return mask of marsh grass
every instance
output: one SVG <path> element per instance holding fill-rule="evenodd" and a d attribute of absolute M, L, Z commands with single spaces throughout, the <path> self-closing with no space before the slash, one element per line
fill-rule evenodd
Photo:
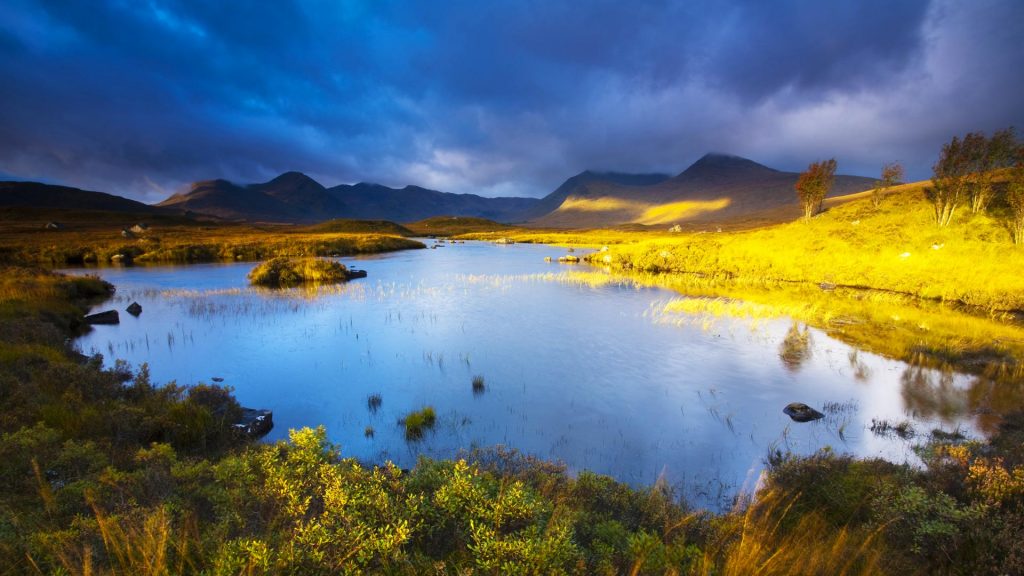
<path fill-rule="evenodd" d="M 916 434 L 911 422 L 907 420 L 899 422 L 892 422 L 884 419 L 880 420 L 872 418 L 869 429 L 873 434 L 884 437 L 894 435 L 905 440 L 913 438 Z"/>
<path fill-rule="evenodd" d="M 883 561 L 882 528 L 866 529 L 849 526 L 832 527 L 821 514 L 813 513 L 798 514 L 793 505 L 802 497 L 781 489 L 771 489 L 758 492 L 753 502 L 726 518 L 716 543 L 707 549 L 694 573 L 702 575 L 741 576 L 756 574 L 781 576 L 844 575 L 873 575 L 885 573 Z"/>
<path fill-rule="evenodd" d="M 405 432 L 405 436 L 407 440 L 418 440 L 422 438 L 426 430 L 433 428 L 436 422 L 436 414 L 433 406 L 427 406 L 420 410 L 411 412 L 405 416 L 401 422 L 404 426 Z"/>
<path fill-rule="evenodd" d="M 483 375 L 475 375 L 472 379 L 472 389 L 474 394 L 477 395 L 482 394 L 485 390 L 485 381 Z"/>
<path fill-rule="evenodd" d="M 426 247 L 421 243 L 395 234 L 398 230 L 387 229 L 387 233 L 375 232 L 384 228 L 372 226 L 362 228 L 327 226 L 319 229 L 289 226 L 194 223 L 181 222 L 155 223 L 146 236 L 133 239 L 122 238 L 120 228 L 130 223 L 101 219 L 93 222 L 84 222 L 56 233 L 42 231 L 42 225 L 28 227 L 15 221 L 10 223 L 0 221 L 0 262 L 23 265 L 44 265 L 59 266 L 89 264 L 106 265 L 116 260 L 122 263 L 180 263 L 263 260 L 279 256 L 297 257 L 310 256 L 341 256 L 376 253 Z"/>
<path fill-rule="evenodd" d="M 380 408 L 382 404 L 382 397 L 380 393 L 373 393 L 368 396 L 367 401 L 367 407 L 370 413 L 373 414 L 377 413 Z"/>

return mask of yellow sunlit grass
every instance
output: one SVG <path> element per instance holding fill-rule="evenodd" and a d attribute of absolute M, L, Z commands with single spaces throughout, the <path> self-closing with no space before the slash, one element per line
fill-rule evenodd
<path fill-rule="evenodd" d="M 606 212 L 628 210 L 637 211 L 644 210 L 647 205 L 640 202 L 631 201 L 610 197 L 589 198 L 573 197 L 568 197 L 559 208 L 564 211 L 593 212 Z"/>
<path fill-rule="evenodd" d="M 692 219 L 727 208 L 732 203 L 730 198 L 721 198 L 716 200 L 700 201 L 686 201 L 655 205 L 646 209 L 634 222 L 639 224 L 652 225 L 667 224 Z"/>

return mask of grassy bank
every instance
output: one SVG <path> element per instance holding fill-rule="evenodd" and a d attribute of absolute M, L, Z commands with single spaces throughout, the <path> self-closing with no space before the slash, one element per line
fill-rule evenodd
<path fill-rule="evenodd" d="M 341 256 L 376 253 L 424 247 L 422 243 L 394 234 L 391 228 L 375 222 L 362 223 L 351 221 L 325 223 L 322 227 L 262 226 L 225 223 L 199 223 L 179 218 L 167 221 L 156 220 L 143 232 L 130 232 L 126 238 L 122 230 L 134 225 L 123 216 L 100 214 L 86 220 L 68 222 L 59 229 L 47 229 L 37 221 L 4 223 L 0 228 L 0 262 L 11 264 L 56 266 L 121 262 L 152 263 L 185 263 L 223 261 L 255 261 L 281 256 Z M 353 231 L 385 229 L 388 233 Z"/>

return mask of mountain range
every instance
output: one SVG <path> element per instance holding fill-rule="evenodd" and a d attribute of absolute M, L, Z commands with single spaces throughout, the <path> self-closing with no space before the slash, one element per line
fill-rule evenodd
<path fill-rule="evenodd" d="M 799 174 L 779 171 L 735 155 L 709 153 L 677 175 L 585 171 L 568 179 L 544 198 L 487 198 L 472 194 L 454 194 L 413 186 L 395 188 L 369 183 L 325 187 L 301 172 L 287 172 L 267 182 L 243 185 L 221 179 L 196 182 L 188 189 L 152 206 L 108 194 L 28 182 L 0 182 L 0 206 L 21 206 L 145 213 L 188 213 L 208 215 L 229 220 L 257 222 L 314 223 L 338 218 L 411 222 L 442 215 L 478 217 L 506 223 L 526 223 L 543 227 L 570 228 L 636 225 L 661 227 L 690 222 L 720 222 L 798 207 L 794 186 Z M 830 197 L 872 189 L 875 180 L 866 177 L 837 175 Z"/>
<path fill-rule="evenodd" d="M 476 195 L 447 193 L 414 186 L 397 189 L 370 183 L 363 183 L 327 188 L 300 172 L 287 172 L 268 182 L 260 184 L 239 185 L 223 180 L 196 182 L 188 192 L 176 194 L 161 202 L 157 206 L 214 215 L 227 219 L 275 222 L 318 222 L 336 218 L 359 219 L 380 219 L 401 222 L 410 222 L 440 215 L 456 215 L 481 217 L 503 222 L 524 221 L 529 210 L 540 201 L 532 198 L 487 198 Z"/>

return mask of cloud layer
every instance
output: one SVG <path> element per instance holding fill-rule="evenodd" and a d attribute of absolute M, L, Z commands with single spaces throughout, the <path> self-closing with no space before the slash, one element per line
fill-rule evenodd
<path fill-rule="evenodd" d="M 853 0 L 842 2 L 611 2 L 527 1 L 517 0 L 428 2 L 373 0 L 271 2 L 8 0 L 0 9 L 0 173 L 109 191 L 148 201 L 161 199 L 192 180 L 220 177 L 246 182 L 266 180 L 285 170 L 302 170 L 326 184 L 366 181 L 493 195 L 544 195 L 569 176 L 584 169 L 677 172 L 708 150 L 733 152 L 779 168 L 799 170 L 815 159 L 837 156 L 841 172 L 874 175 L 885 161 L 903 161 L 910 177 L 925 178 L 941 144 L 955 134 L 1024 124 L 1024 4 L 1014 0 L 973 2 Z"/>

